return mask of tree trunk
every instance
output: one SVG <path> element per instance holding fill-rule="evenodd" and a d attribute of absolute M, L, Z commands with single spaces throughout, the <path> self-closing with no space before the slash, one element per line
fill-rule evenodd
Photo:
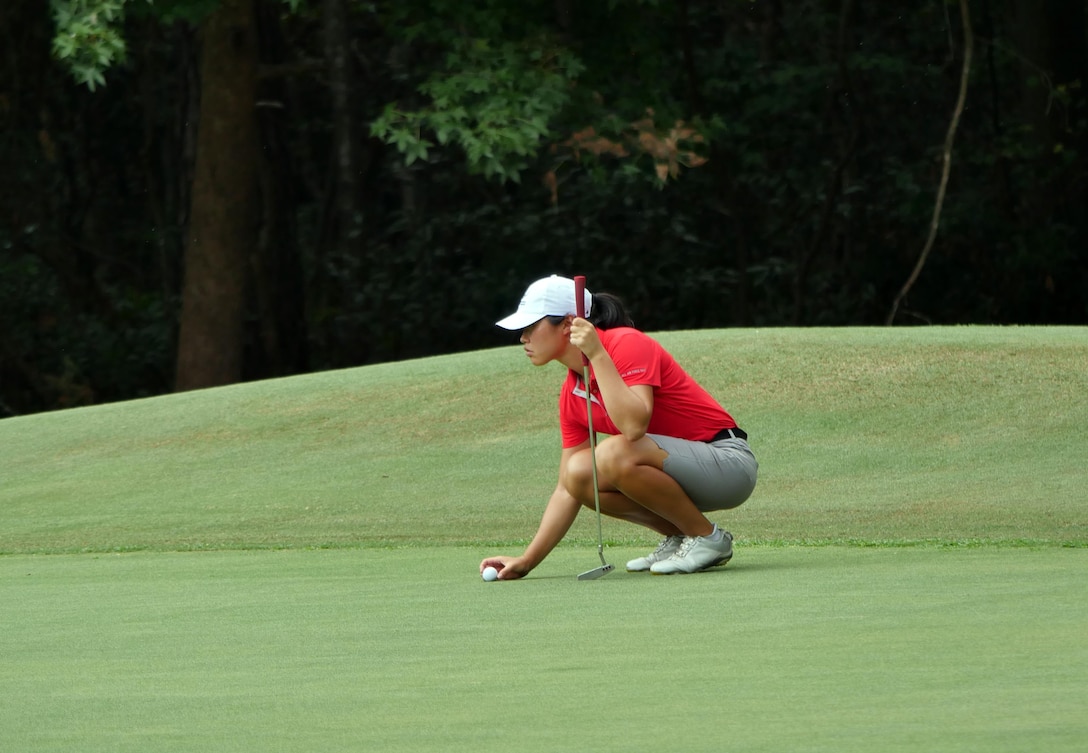
<path fill-rule="evenodd" d="M 1022 218 L 1025 224 L 1032 227 L 1067 227 L 1073 236 L 1083 238 L 1088 232 L 1088 182 L 1083 178 L 1088 170 L 1088 132 L 1084 125 L 1088 107 L 1084 86 L 1088 78 L 1088 14 L 1084 0 L 1012 0 L 1009 18 L 1009 36 L 1023 64 L 1023 81 L 1040 80 L 1036 85 L 1024 83 L 1020 92 L 1022 111 L 1041 156 L 1031 167 L 1036 175 Z M 1083 243 L 1070 245 L 1070 256 L 1045 259 L 1039 272 L 1040 308 L 1045 318 L 1052 321 L 1077 321 L 1084 316 L 1084 299 L 1088 286 L 1084 247 Z M 1014 286 L 1024 288 L 1023 280 Z"/>
<path fill-rule="evenodd" d="M 257 60 L 256 26 L 253 0 L 225 0 L 206 21 L 200 31 L 201 54 L 200 109 L 189 227 L 185 256 L 185 268 L 175 388 L 179 391 L 233 383 L 241 380 L 243 367 L 246 265 L 248 252 L 256 244 L 258 199 L 257 190 L 258 131 L 255 111 Z"/>
<path fill-rule="evenodd" d="M 269 71 L 285 70 L 290 61 L 290 53 L 281 27 L 282 5 L 278 0 L 264 0 L 257 5 L 260 51 L 257 114 L 262 154 L 258 162 L 261 205 L 261 228 L 258 241 L 250 255 L 250 314 L 243 376 L 245 380 L 292 375 L 305 372 L 308 367 L 308 344 L 303 266 L 299 247 L 295 208 L 301 203 L 292 170 L 295 163 L 290 150 L 290 113 L 297 111 L 285 75 L 268 75 Z"/>
<path fill-rule="evenodd" d="M 357 78 L 352 62 L 348 26 L 346 0 L 325 0 L 323 9 L 324 23 L 324 43 L 332 107 L 335 184 L 335 211 L 336 243 L 342 253 L 356 254 L 361 246 L 362 234 L 360 210 L 360 176 L 359 137 L 354 105 L 355 95 L 353 83 Z"/>
<path fill-rule="evenodd" d="M 1082 113 L 1071 109 L 1055 95 L 1058 89 L 1082 87 L 1088 74 L 1088 37 L 1086 33 L 1086 13 L 1084 0 L 1012 0 L 1009 19 L 1010 37 L 1024 64 L 1024 79 L 1041 78 L 1041 83 L 1023 88 L 1022 99 L 1025 116 L 1033 126 L 1034 132 L 1048 151 L 1064 142 L 1068 144 L 1070 127 Z M 1074 107 L 1081 104 L 1074 94 Z"/>

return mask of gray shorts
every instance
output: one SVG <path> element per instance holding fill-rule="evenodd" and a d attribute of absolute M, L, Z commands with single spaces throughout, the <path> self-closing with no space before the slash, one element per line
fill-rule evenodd
<path fill-rule="evenodd" d="M 677 481 L 700 510 L 704 512 L 735 508 L 748 499 L 756 485 L 758 464 L 746 440 L 726 438 L 713 443 L 685 440 L 657 434 L 647 434 L 668 455 L 663 464 L 664 471 Z"/>

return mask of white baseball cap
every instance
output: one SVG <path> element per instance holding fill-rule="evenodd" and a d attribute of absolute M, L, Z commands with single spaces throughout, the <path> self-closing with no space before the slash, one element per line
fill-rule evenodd
<path fill-rule="evenodd" d="M 521 330 L 548 316 L 556 316 L 577 315 L 574 280 L 567 278 L 553 275 L 536 281 L 529 286 L 520 302 L 516 312 L 497 322 L 497 326 L 510 330 Z M 589 315 L 592 303 L 592 295 L 589 290 L 584 290 L 585 315 Z"/>

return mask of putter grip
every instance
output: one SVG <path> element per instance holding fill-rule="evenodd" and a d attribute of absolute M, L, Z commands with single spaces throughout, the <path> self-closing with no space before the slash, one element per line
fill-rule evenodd
<path fill-rule="evenodd" d="M 576 312 L 579 318 L 585 318 L 585 303 L 584 299 L 585 285 L 585 276 L 574 276 Z M 589 366 L 589 359 L 583 354 L 582 359 L 583 365 Z"/>

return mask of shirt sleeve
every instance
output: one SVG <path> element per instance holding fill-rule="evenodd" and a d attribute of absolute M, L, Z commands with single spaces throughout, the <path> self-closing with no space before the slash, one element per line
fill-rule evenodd
<path fill-rule="evenodd" d="M 656 388 L 661 386 L 661 360 L 654 341 L 639 331 L 631 329 L 620 333 L 611 341 L 608 351 L 621 377 L 628 386 L 639 385 L 649 385 Z"/>

